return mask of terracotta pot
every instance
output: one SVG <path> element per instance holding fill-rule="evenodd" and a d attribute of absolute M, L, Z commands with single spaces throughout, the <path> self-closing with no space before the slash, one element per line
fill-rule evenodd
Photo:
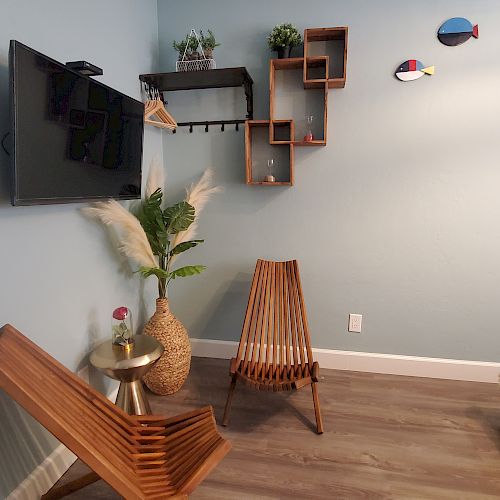
<path fill-rule="evenodd" d="M 144 327 L 144 334 L 152 336 L 164 346 L 164 353 L 152 369 L 145 375 L 143 379 L 148 388 L 153 392 L 160 395 L 165 395 L 177 392 L 183 385 L 190 371 L 191 353 L 191 345 L 185 328 L 182 324 L 170 311 L 167 299 L 157 298 L 156 303 L 156 311 Z"/>

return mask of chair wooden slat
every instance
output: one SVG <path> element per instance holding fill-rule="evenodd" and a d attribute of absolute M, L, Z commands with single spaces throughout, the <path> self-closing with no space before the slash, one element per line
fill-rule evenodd
<path fill-rule="evenodd" d="M 278 391 L 298 389 L 311 384 L 318 433 L 322 433 L 323 429 L 317 388 L 319 368 L 318 363 L 313 360 L 312 350 L 306 312 L 297 261 L 277 262 L 266 261 L 258 259 L 252 283 L 240 341 L 236 357 L 231 360 L 230 369 L 231 381 L 222 424 L 227 425 L 231 403 L 237 379 L 242 380 L 245 384 L 260 390 Z"/>
<path fill-rule="evenodd" d="M 137 417 L 128 415 L 42 350 L 9 324 L 0 329 L 0 387 L 91 468 L 96 473 L 59 490 L 52 490 L 42 498 L 60 498 L 66 494 L 91 483 L 96 478 L 103 478 L 119 495 L 131 500 L 139 500 L 159 498 L 186 498 L 230 449 L 230 444 L 221 437 L 217 431 L 212 408 L 208 406 L 176 417 L 147 416 Z"/>
<path fill-rule="evenodd" d="M 257 346 L 257 340 L 256 333 L 258 328 L 257 325 L 259 319 L 260 304 L 262 299 L 263 291 L 262 282 L 263 284 L 264 278 L 265 266 L 261 263 L 258 272 L 255 273 L 257 294 L 254 302 L 248 305 L 252 309 L 250 326 L 249 330 L 244 330 L 244 337 L 247 342 L 247 347 L 245 353 L 243 370 L 249 375 L 253 367 L 253 361 L 255 358 L 255 353 Z"/>
<path fill-rule="evenodd" d="M 84 405 L 80 408 L 72 408 L 68 401 L 61 400 L 61 394 L 51 393 L 45 390 L 41 390 L 37 397 L 44 407 L 68 421 L 72 421 L 75 434 L 77 434 L 86 438 L 92 436 L 98 442 L 107 444 L 107 446 L 99 446 L 102 455 L 108 458 L 114 458 L 116 462 L 120 462 L 122 467 L 126 469 L 131 468 L 131 460 L 126 455 L 125 451 L 119 447 L 108 441 L 107 433 L 102 431 L 98 424 L 94 425 L 85 425 L 89 422 L 82 418 L 82 411 L 84 411 Z M 6 365 L 2 368 L 11 372 L 18 371 L 17 375 L 18 383 L 25 387 L 30 387 L 33 383 L 33 379 L 25 372 L 26 365 L 21 365 L 18 363 L 13 363 L 13 359 L 7 358 L 1 361 Z M 37 381 L 38 386 L 44 389 L 47 387 L 42 379 Z M 19 366 L 23 366 L 23 370 L 19 370 Z M 113 450 L 110 455 L 110 450 Z"/>
<path fill-rule="evenodd" d="M 247 358 L 249 353 L 248 349 L 250 345 L 249 337 L 249 333 L 254 315 L 254 307 L 256 300 L 256 294 L 259 289 L 258 286 L 259 277 L 260 275 L 261 265 L 259 265 L 254 275 L 253 279 L 245 316 L 243 327 L 243 331 L 245 335 L 245 342 L 240 342 L 237 357 L 240 358 Z M 245 356 L 243 356 L 243 350 L 245 350 Z"/>
<path fill-rule="evenodd" d="M 90 402 L 84 398 L 79 398 L 77 392 L 61 390 L 61 384 L 58 377 L 52 373 L 44 373 L 43 365 L 37 358 L 26 363 L 26 356 L 15 350 L 10 351 L 10 361 L 15 362 L 19 366 L 23 366 L 23 370 L 19 374 L 20 378 L 25 378 L 30 385 L 35 380 L 44 389 L 39 397 L 46 399 L 48 404 L 54 407 L 56 411 L 62 412 L 70 417 L 73 421 L 75 426 L 86 428 L 86 432 L 98 434 L 100 439 L 104 439 L 106 441 L 119 435 L 127 436 L 124 430 L 114 422 L 109 420 L 103 419 L 100 412 L 95 412 Z M 133 451 L 132 445 L 127 441 L 117 446 L 121 452 L 125 447 Z M 32 364 L 34 372 L 29 371 Z M 111 445 L 115 444 L 111 440 Z"/>

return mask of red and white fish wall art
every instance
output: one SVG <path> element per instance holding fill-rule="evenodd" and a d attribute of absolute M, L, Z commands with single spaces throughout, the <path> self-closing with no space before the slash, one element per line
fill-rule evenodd
<path fill-rule="evenodd" d="M 401 64 L 395 72 L 395 76 L 400 80 L 405 82 L 410 81 L 416 80 L 420 78 L 426 74 L 429 75 L 433 75 L 435 70 L 435 66 L 426 66 L 421 62 L 415 59 L 410 59 Z"/>

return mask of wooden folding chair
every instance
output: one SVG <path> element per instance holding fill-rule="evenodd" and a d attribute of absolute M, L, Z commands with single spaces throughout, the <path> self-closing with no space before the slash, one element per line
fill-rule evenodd
<path fill-rule="evenodd" d="M 317 385 L 319 374 L 319 365 L 313 359 L 305 306 L 301 286 L 297 261 L 277 262 L 258 260 L 254 274 L 241 337 L 236 358 L 231 359 L 230 369 L 231 381 L 222 424 L 227 425 L 231 403 L 237 380 L 240 379 L 249 385 L 261 390 L 279 391 L 297 389 L 311 384 L 317 428 L 317 433 L 323 433 L 323 427 Z"/>
<path fill-rule="evenodd" d="M 155 416 L 130 416 L 99 393 L 30 341 L 9 324 L 0 329 L 0 387 L 93 470 L 93 472 L 42 497 L 46 499 L 60 498 L 101 478 L 126 500 L 158 499 L 168 497 L 185 499 L 221 460 L 230 449 L 230 443 L 224 440 L 217 431 L 213 411 L 210 406 L 170 418 Z"/>

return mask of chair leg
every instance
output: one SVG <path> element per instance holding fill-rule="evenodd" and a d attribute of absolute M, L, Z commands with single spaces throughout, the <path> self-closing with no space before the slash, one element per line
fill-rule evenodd
<path fill-rule="evenodd" d="M 316 420 L 317 426 L 317 433 L 322 435 L 323 431 L 323 425 L 321 413 L 320 406 L 318 391 L 317 386 L 317 382 L 313 382 L 311 385 L 312 389 L 312 393 L 315 413 Z"/>
<path fill-rule="evenodd" d="M 236 374 L 233 374 L 229 389 L 227 400 L 225 408 L 224 413 L 222 424 L 223 426 L 227 426 L 229 418 L 229 413 L 232 400 L 236 384 L 237 378 Z"/>

